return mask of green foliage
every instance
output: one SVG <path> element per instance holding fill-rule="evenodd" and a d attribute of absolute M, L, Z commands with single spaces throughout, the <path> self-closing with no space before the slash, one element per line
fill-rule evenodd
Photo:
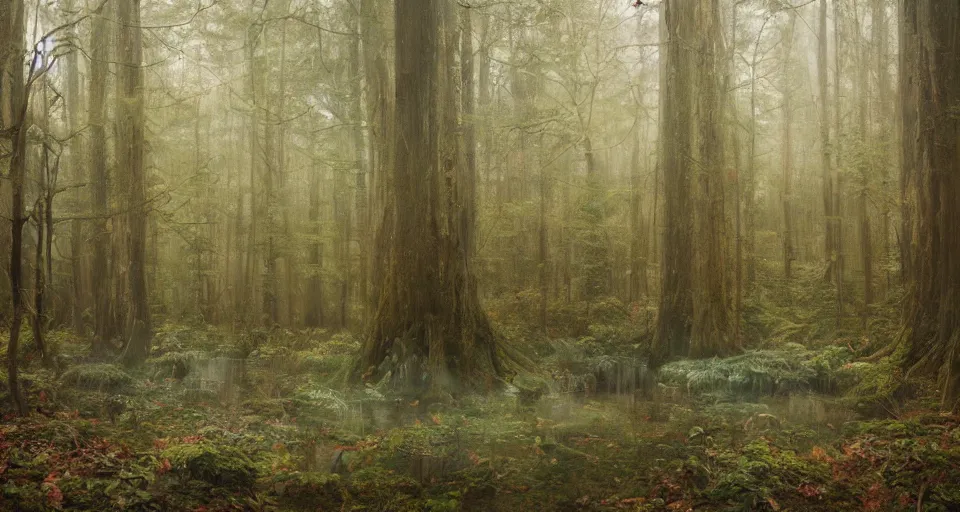
<path fill-rule="evenodd" d="M 256 478 L 257 474 L 254 463 L 243 451 L 233 446 L 212 443 L 204 440 L 194 443 L 183 443 L 170 446 L 161 453 L 161 459 L 166 459 L 174 470 L 192 480 L 197 480 L 213 485 L 234 488 L 243 488 L 252 484 Z"/>
<path fill-rule="evenodd" d="M 844 368 L 844 374 L 848 380 L 857 382 L 846 396 L 852 405 L 864 412 L 872 414 L 887 414 L 896 415 L 909 392 L 902 367 L 894 357 L 886 357 L 875 363 L 865 362 L 854 362 Z"/>
<path fill-rule="evenodd" d="M 704 494 L 712 501 L 736 505 L 738 510 L 748 511 L 757 510 L 776 510 L 780 508 L 776 501 L 783 495 L 795 494 L 797 489 L 805 486 L 811 489 L 818 489 L 830 481 L 831 474 L 829 465 L 820 461 L 801 459 L 795 452 L 774 447 L 766 439 L 758 439 L 748 444 L 740 451 L 722 451 L 715 457 L 715 461 L 722 469 L 717 483 Z"/>
<path fill-rule="evenodd" d="M 336 474 L 307 471 L 299 471 L 283 469 L 272 474 L 270 478 L 270 488 L 273 494 L 288 503 L 301 508 L 314 510 L 323 510 L 339 499 L 342 483 L 340 474 Z"/>
<path fill-rule="evenodd" d="M 153 368 L 153 374 L 154 378 L 176 378 L 180 379 L 184 378 L 198 361 L 207 356 L 202 352 L 191 350 L 184 351 L 173 351 L 167 352 L 159 356 L 148 360 L 148 365 Z"/>
<path fill-rule="evenodd" d="M 129 374 L 109 365 L 77 364 L 59 383 L 35 369 L 24 373 L 32 401 L 55 413 L 0 427 L 0 461 L 8 461 L 0 476 L 0 507 L 10 505 L 23 510 L 45 510 L 54 484 L 63 495 L 63 507 L 84 510 L 313 510 L 685 510 L 694 506 L 708 510 L 856 510 L 868 503 L 916 503 L 917 490 L 924 489 L 924 509 L 945 510 L 960 497 L 957 420 L 951 416 L 927 414 L 900 421 L 854 423 L 848 407 L 838 414 L 833 399 L 804 391 L 856 390 L 849 396 L 898 396 L 893 361 L 854 362 L 849 347 L 828 345 L 816 350 L 789 343 L 724 359 L 672 362 L 660 370 L 664 386 L 687 389 L 696 397 L 670 396 L 670 401 L 646 400 L 641 395 L 593 393 L 610 379 L 633 378 L 641 368 L 643 348 L 627 340 L 619 305 L 612 302 L 601 323 L 588 324 L 581 336 L 531 342 L 545 371 L 515 376 L 505 395 L 414 398 L 398 397 L 387 389 L 348 390 L 324 381 L 322 375 L 360 347 L 356 337 L 312 332 L 265 331 L 248 363 L 250 385 L 242 402 L 226 407 L 212 396 L 187 400 L 188 387 L 174 380 L 149 378 L 172 375 L 177 364 L 207 357 L 236 342 L 236 336 L 199 335 L 176 329 L 178 341 L 149 362 L 155 373 Z M 78 374 L 123 372 L 121 387 L 138 391 L 120 398 L 124 409 L 114 410 L 110 385 L 77 378 Z M 762 403 L 730 400 L 743 397 L 762 398 Z"/>
<path fill-rule="evenodd" d="M 101 363 L 95 364 L 77 365 L 65 371 L 61 377 L 61 381 L 67 384 L 80 389 L 115 392 L 130 388 L 134 382 L 133 378 L 122 367 L 111 364 Z"/>
<path fill-rule="evenodd" d="M 662 382 L 668 385 L 679 386 L 694 394 L 719 391 L 756 396 L 826 388 L 836 381 L 835 375 L 850 357 L 845 348 L 831 347 L 821 351 L 808 350 L 799 345 L 789 344 L 778 350 L 763 350 L 749 351 L 733 357 L 695 360 L 682 360 L 669 363 L 661 367 L 659 376 Z"/>

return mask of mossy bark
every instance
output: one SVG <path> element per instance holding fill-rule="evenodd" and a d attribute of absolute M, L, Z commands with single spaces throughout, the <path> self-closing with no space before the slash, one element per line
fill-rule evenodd
<path fill-rule="evenodd" d="M 451 51 L 455 51 L 452 7 L 447 0 L 397 0 L 396 5 L 396 101 L 393 140 L 394 163 L 387 204 L 381 236 L 386 264 L 372 327 L 364 347 L 357 377 L 367 380 L 389 379 L 393 385 L 423 390 L 491 387 L 501 372 L 494 333 L 480 305 L 465 241 L 465 232 L 474 228 L 462 222 L 461 211 L 464 200 L 462 144 L 457 130 L 459 101 L 456 87 L 460 80 Z"/>
<path fill-rule="evenodd" d="M 915 84 L 914 94 L 905 95 L 904 99 L 911 99 L 917 114 L 915 124 L 908 124 L 904 118 L 903 139 L 912 138 L 915 142 L 911 168 L 916 187 L 910 189 L 914 224 L 911 235 L 909 262 L 913 265 L 904 339 L 909 344 L 905 362 L 914 371 L 938 373 L 942 383 L 944 407 L 956 409 L 960 392 L 960 260 L 960 159 L 960 61 L 956 57 L 960 52 L 960 4 L 927 0 L 919 1 L 902 9 L 901 34 L 914 40 L 904 46 L 914 51 L 915 65 L 902 71 L 902 83 Z"/>
<path fill-rule="evenodd" d="M 731 352 L 736 349 L 731 327 L 730 303 L 726 275 L 727 244 L 723 175 L 724 159 L 722 123 L 721 60 L 724 54 L 719 13 L 719 1 L 683 2 L 673 0 L 663 2 L 664 63 L 661 69 L 662 90 L 661 157 L 664 175 L 666 229 L 662 267 L 662 292 L 653 354 L 655 365 L 673 357 L 709 357 Z"/>

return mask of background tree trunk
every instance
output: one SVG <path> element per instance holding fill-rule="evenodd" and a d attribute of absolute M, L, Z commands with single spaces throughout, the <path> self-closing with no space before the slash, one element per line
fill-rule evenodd
<path fill-rule="evenodd" d="M 147 213 L 144 158 L 144 102 L 140 16 L 140 0 L 120 0 L 118 8 L 119 31 L 118 36 L 118 55 L 120 64 L 117 73 L 117 115 L 118 139 L 117 152 L 118 172 L 129 172 L 129 183 L 126 226 L 128 230 L 127 250 L 129 257 L 127 272 L 129 300 L 124 359 L 127 363 L 137 364 L 143 362 L 149 353 L 152 334 L 145 276 Z"/>
<path fill-rule="evenodd" d="M 92 239 L 93 249 L 90 282 L 99 284 L 93 288 L 94 301 L 94 326 L 93 353 L 103 357 L 112 339 L 118 334 L 107 285 L 110 281 L 107 219 L 109 215 L 109 180 L 110 172 L 108 164 L 106 126 L 106 102 L 109 71 L 111 29 L 113 22 L 109 19 L 113 7 L 108 3 L 93 17 L 91 39 L 88 117 L 89 140 L 88 157 L 91 188 L 91 209 L 94 215 Z"/>

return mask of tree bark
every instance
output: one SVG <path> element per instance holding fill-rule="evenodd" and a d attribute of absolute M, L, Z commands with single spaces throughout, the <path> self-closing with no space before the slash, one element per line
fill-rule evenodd
<path fill-rule="evenodd" d="M 689 352 L 691 321 L 693 315 L 692 280 L 690 264 L 693 228 L 689 158 L 692 153 L 693 94 L 692 87 L 695 78 L 693 53 L 690 42 L 696 40 L 696 8 L 694 3 L 681 0 L 665 0 L 662 4 L 661 31 L 661 73 L 660 156 L 664 188 L 664 216 L 663 255 L 661 265 L 661 296 L 659 305 L 655 359 L 662 361 L 677 356 L 686 356 Z"/>
<path fill-rule="evenodd" d="M 441 35 L 449 0 L 398 0 L 395 7 L 396 67 L 396 98 L 394 144 L 395 160 L 391 194 L 396 205 L 394 235 L 389 242 L 388 270 L 379 291 L 380 298 L 370 335 L 366 341 L 357 375 L 365 379 L 389 379 L 419 390 L 490 386 L 501 370 L 492 329 L 479 303 L 471 267 L 456 221 L 459 212 L 450 210 L 458 202 L 449 200 L 451 193 L 463 194 L 463 186 L 456 174 L 441 176 L 439 163 L 463 151 L 448 147 L 441 148 L 441 130 L 454 117 L 450 111 L 457 98 L 450 90 L 460 78 L 450 69 L 442 76 L 439 64 L 446 61 L 444 52 L 454 51 Z"/>
<path fill-rule="evenodd" d="M 918 87 L 919 61 L 919 37 L 917 23 L 917 2 L 899 1 L 899 8 L 899 102 L 900 152 L 899 156 L 900 170 L 900 211 L 901 219 L 899 241 L 901 282 L 906 288 L 914 284 L 915 252 L 917 245 L 914 235 L 914 225 L 916 216 L 917 166 L 919 159 L 916 152 L 920 135 L 917 107 L 919 91 Z"/>
<path fill-rule="evenodd" d="M 819 8 L 818 27 L 817 68 L 820 114 L 819 127 L 823 206 L 824 212 L 825 244 L 824 253 L 826 261 L 825 281 L 833 282 L 837 259 L 834 234 L 833 191 L 834 186 L 831 168 L 830 117 L 830 104 L 828 84 L 828 76 L 827 49 L 828 45 L 827 32 L 827 0 L 820 0 Z"/>
<path fill-rule="evenodd" d="M 88 116 L 89 142 L 88 162 L 92 192 L 91 197 L 91 209 L 94 214 L 92 239 L 93 247 L 90 282 L 99 284 L 93 287 L 94 323 L 93 353 L 97 356 L 105 355 L 109 343 L 118 333 L 109 293 L 109 236 L 107 225 L 109 210 L 108 198 L 110 174 L 108 164 L 106 126 L 106 102 L 110 55 L 109 42 L 112 36 L 111 27 L 113 23 L 109 18 L 113 7 L 108 3 L 93 17 L 91 38 Z"/>
<path fill-rule="evenodd" d="M 695 160 L 701 164 L 697 172 L 696 209 L 695 215 L 697 244 L 694 248 L 693 311 L 689 357 L 709 357 L 729 353 L 736 343 L 731 337 L 730 308 L 727 274 L 727 244 L 724 177 L 725 159 L 723 143 L 724 94 L 721 88 L 725 53 L 723 42 L 719 0 L 698 2 L 697 24 L 700 41 L 696 59 L 696 131 L 697 149 Z"/>
<path fill-rule="evenodd" d="M 916 214 L 914 226 L 917 249 L 913 255 L 915 283 L 909 292 L 906 340 L 910 345 L 905 363 L 914 370 L 940 373 L 944 407 L 956 411 L 960 392 L 960 287 L 960 225 L 956 221 L 960 214 L 960 116 L 945 114 L 960 105 L 960 48 L 960 3 L 929 0 L 916 0 L 913 6 L 904 6 L 901 34 L 915 39 L 906 44 L 915 49 L 916 65 L 903 68 L 901 84 L 916 85 L 913 107 L 917 115 L 916 125 L 903 125 L 903 139 L 916 137 L 916 147 L 913 153 L 916 182 Z"/>
<path fill-rule="evenodd" d="M 19 337 L 24 314 L 24 297 L 22 267 L 23 227 L 26 221 L 24 209 L 24 184 L 26 171 L 29 91 L 25 86 L 23 73 L 24 65 L 24 6 L 20 0 L 15 0 L 0 5 L 0 58 L 0 79 L 4 93 L 0 98 L 4 103 L 3 122 L 0 128 L 11 130 L 12 136 L 9 176 L 11 191 L 11 238 L 9 272 L 12 312 L 7 350 L 7 382 L 13 407 L 17 414 L 24 415 L 27 411 L 27 405 L 20 389 L 19 370 Z"/>
<path fill-rule="evenodd" d="M 128 231 L 127 248 L 129 258 L 127 272 L 129 301 L 124 360 L 129 364 L 143 363 L 149 353 L 152 335 L 145 276 L 147 213 L 145 186 L 144 149 L 144 126 L 145 120 L 140 19 L 140 0 L 120 0 L 118 7 L 118 55 L 120 63 L 117 73 L 117 129 L 118 136 L 117 155 L 118 171 L 129 173 L 129 182 L 126 221 Z"/>
<path fill-rule="evenodd" d="M 788 25 L 782 35 L 784 48 L 782 83 L 781 87 L 782 101 L 782 128 L 781 151 L 781 165 L 783 176 L 782 200 L 783 218 L 783 231 L 782 235 L 784 276 L 788 279 L 792 279 L 792 263 L 796 258 L 793 244 L 794 230 L 793 207 L 792 203 L 793 191 L 793 145 L 792 92 L 790 88 L 792 81 L 791 73 L 792 69 L 792 56 L 796 11 L 791 8 Z"/>

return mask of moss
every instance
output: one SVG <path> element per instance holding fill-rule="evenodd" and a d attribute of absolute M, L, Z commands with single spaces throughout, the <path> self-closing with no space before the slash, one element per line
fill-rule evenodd
<path fill-rule="evenodd" d="M 168 460 L 172 469 L 181 472 L 190 479 L 197 480 L 213 485 L 235 488 L 241 488 L 252 485 L 257 476 L 256 468 L 252 460 L 242 451 L 235 447 L 227 445 L 219 445 L 204 441 L 193 444 L 181 444 L 169 447 L 162 452 L 161 459 Z"/>
<path fill-rule="evenodd" d="M 843 375 L 847 379 L 856 383 L 848 393 L 846 397 L 850 405 L 862 412 L 874 415 L 896 414 L 904 400 L 909 394 L 909 389 L 901 367 L 893 358 L 885 358 L 876 363 L 861 362 L 853 363 L 845 367 Z"/>
<path fill-rule="evenodd" d="M 100 363 L 102 364 L 88 364 L 75 366 L 65 371 L 61 377 L 61 381 L 66 384 L 80 389 L 117 392 L 129 387 L 133 384 L 134 380 L 127 372 L 117 365 Z"/>

